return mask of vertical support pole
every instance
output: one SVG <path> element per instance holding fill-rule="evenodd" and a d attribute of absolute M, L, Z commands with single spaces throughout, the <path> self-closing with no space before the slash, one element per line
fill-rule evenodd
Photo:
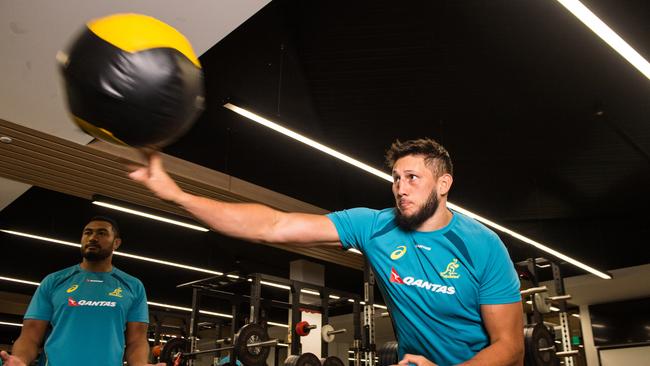
<path fill-rule="evenodd" d="M 374 287 L 375 281 L 374 274 L 366 259 L 364 262 L 364 303 L 365 301 L 364 310 L 364 350 L 365 366 L 374 366 L 375 356 L 375 334 L 374 299 Z"/>
<path fill-rule="evenodd" d="M 291 287 L 291 322 L 290 326 L 291 338 L 291 355 L 300 355 L 301 353 L 300 347 L 301 345 L 300 337 L 297 335 L 295 327 L 297 323 L 301 321 L 300 302 L 301 288 L 302 287 L 294 283 Z"/>
<path fill-rule="evenodd" d="M 557 303 L 560 310 L 559 316 L 560 322 L 563 351 L 572 351 L 571 340 L 571 335 L 569 325 L 569 320 L 567 314 L 567 307 L 566 300 L 562 299 Z M 561 296 L 566 294 L 563 280 L 560 268 L 555 262 L 551 262 L 554 282 L 557 296 Z M 574 366 L 574 361 L 572 357 L 564 357 L 564 366 Z"/>
<path fill-rule="evenodd" d="M 321 324 L 324 325 L 329 324 L 329 296 L 330 294 L 328 290 L 322 289 L 320 292 L 322 313 L 321 314 Z M 329 345 L 321 336 L 321 353 L 320 358 L 328 358 Z"/>
<path fill-rule="evenodd" d="M 353 306 L 353 318 L 354 338 L 353 342 L 354 360 L 354 366 L 361 366 L 361 351 L 362 347 L 361 330 L 361 313 L 359 301 L 355 299 Z"/>
<path fill-rule="evenodd" d="M 190 352 L 194 351 L 197 347 L 198 325 L 199 320 L 200 300 L 201 293 L 199 288 L 193 288 L 192 293 L 192 309 L 190 319 L 189 335 L 190 345 Z M 187 363 L 188 366 L 193 366 L 195 360 L 188 360 Z"/>
<path fill-rule="evenodd" d="M 250 308 L 249 323 L 255 323 L 255 324 L 259 323 L 260 317 L 261 288 L 261 280 L 259 274 L 255 274 L 253 280 L 251 287 Z"/>

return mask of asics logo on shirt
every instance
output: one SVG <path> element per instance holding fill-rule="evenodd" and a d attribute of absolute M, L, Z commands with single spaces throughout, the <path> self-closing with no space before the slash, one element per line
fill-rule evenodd
<path fill-rule="evenodd" d="M 417 279 L 411 276 L 405 277 L 402 279 L 395 269 L 391 267 L 390 282 L 398 284 L 403 284 L 408 286 L 412 286 L 416 287 L 433 292 L 451 295 L 455 294 L 455 288 L 452 286 L 446 286 L 438 284 L 428 282 L 421 279 Z"/>
<path fill-rule="evenodd" d="M 79 286 L 76 284 L 73 285 L 66 290 L 67 293 L 71 293 L 77 290 Z"/>
<path fill-rule="evenodd" d="M 405 254 L 407 250 L 406 246 L 398 246 L 396 250 L 391 253 L 390 257 L 392 260 L 396 260 L 400 258 Z"/>

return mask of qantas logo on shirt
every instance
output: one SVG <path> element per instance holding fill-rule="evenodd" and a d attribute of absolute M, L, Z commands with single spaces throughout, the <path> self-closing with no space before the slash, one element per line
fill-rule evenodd
<path fill-rule="evenodd" d="M 100 307 L 114 307 L 116 306 L 116 302 L 106 301 L 97 301 L 83 300 L 79 300 L 77 301 L 70 297 L 68 299 L 68 306 L 73 307 L 83 306 Z"/>
<path fill-rule="evenodd" d="M 391 268 L 390 282 L 401 284 L 405 283 L 404 282 L 394 268 Z"/>
<path fill-rule="evenodd" d="M 391 267 L 390 282 L 402 285 L 413 286 L 430 291 L 444 294 L 451 295 L 455 294 L 455 288 L 452 286 L 446 286 L 438 284 L 428 282 L 421 279 L 417 279 L 411 276 L 405 277 L 402 279 L 401 277 L 394 268 Z"/>

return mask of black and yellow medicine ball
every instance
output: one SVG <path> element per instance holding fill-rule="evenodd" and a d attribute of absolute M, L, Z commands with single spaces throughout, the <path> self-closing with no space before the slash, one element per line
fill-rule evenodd
<path fill-rule="evenodd" d="M 91 21 L 74 42 L 67 53 L 60 52 L 57 58 L 61 66 L 69 108 L 75 122 L 84 131 L 97 138 L 113 143 L 138 147 L 161 147 L 173 142 L 189 129 L 204 107 L 203 75 L 200 63 L 187 39 L 172 27 L 152 17 L 136 14 L 117 14 Z"/>

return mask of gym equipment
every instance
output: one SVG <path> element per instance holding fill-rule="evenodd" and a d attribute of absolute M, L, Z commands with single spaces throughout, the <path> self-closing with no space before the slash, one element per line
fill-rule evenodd
<path fill-rule="evenodd" d="M 85 132 L 95 137 L 115 144 L 139 147 L 161 147 L 173 142 L 188 130 L 204 107 L 204 92 L 201 66 L 187 39 L 175 29 L 155 18 L 138 14 L 115 14 L 89 22 L 67 52 L 60 51 L 57 56 L 63 78 L 68 105 L 74 121 Z"/>
<path fill-rule="evenodd" d="M 320 359 L 321 363 L 322 366 L 345 366 L 345 365 L 341 359 L 335 356 L 328 356 L 330 357 Z"/>
<path fill-rule="evenodd" d="M 264 366 L 270 351 L 269 347 L 277 345 L 278 339 L 269 340 L 266 328 L 257 324 L 251 323 L 242 327 L 235 336 L 233 345 L 218 348 L 199 351 L 189 352 L 189 343 L 186 339 L 176 338 L 167 342 L 161 352 L 160 361 L 165 363 L 169 366 L 185 366 L 185 361 L 201 354 L 212 353 L 228 350 L 232 350 L 236 359 L 246 366 Z"/>
<path fill-rule="evenodd" d="M 347 332 L 348 331 L 344 328 L 337 330 L 334 329 L 331 325 L 327 324 L 321 327 L 321 334 L 322 340 L 326 343 L 330 343 L 335 340 L 335 335 L 338 334 Z"/>
<path fill-rule="evenodd" d="M 398 355 L 398 342 L 394 341 L 390 341 L 382 345 L 377 352 L 378 362 L 378 366 L 386 366 L 395 365 L 399 362 Z"/>
<path fill-rule="evenodd" d="M 172 338 L 165 343 L 160 351 L 160 362 L 166 363 L 167 365 L 174 366 L 179 366 L 184 364 L 182 363 L 176 364 L 175 359 L 175 355 L 182 353 L 189 352 L 190 345 L 187 339 L 181 338 Z"/>
<path fill-rule="evenodd" d="M 315 354 L 311 353 L 304 353 L 300 355 L 290 355 L 285 359 L 284 366 L 322 366 L 321 361 Z"/>
<path fill-rule="evenodd" d="M 306 321 L 301 321 L 296 324 L 295 328 L 296 332 L 297 335 L 302 337 L 308 335 L 312 329 L 316 329 L 318 327 L 315 325 L 311 325 Z"/>

